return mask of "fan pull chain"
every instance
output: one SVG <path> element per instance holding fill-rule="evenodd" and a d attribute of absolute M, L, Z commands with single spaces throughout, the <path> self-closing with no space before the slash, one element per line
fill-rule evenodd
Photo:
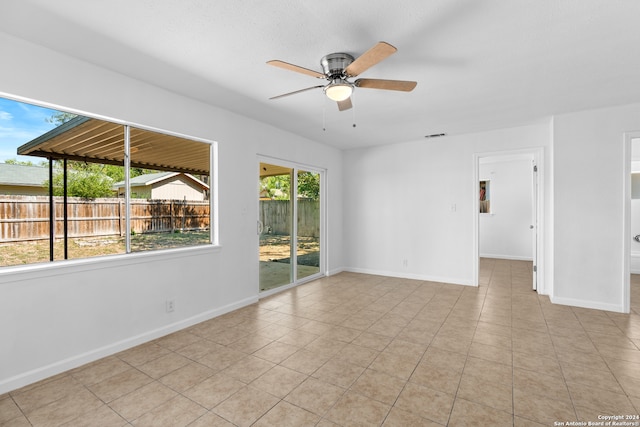
<path fill-rule="evenodd" d="M 356 108 L 356 103 L 353 103 L 353 93 L 351 97 L 352 103 L 352 117 L 353 123 L 352 127 L 355 128 L 356 126 L 356 116 L 355 112 Z"/>
<path fill-rule="evenodd" d="M 325 131 L 326 131 L 326 98 L 323 103 L 322 116 L 322 130 Z"/>

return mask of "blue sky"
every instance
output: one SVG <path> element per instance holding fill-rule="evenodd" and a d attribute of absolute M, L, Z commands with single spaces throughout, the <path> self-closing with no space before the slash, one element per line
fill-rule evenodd
<path fill-rule="evenodd" d="M 56 126 L 46 122 L 47 118 L 58 112 L 57 110 L 48 109 L 3 98 L 0 98 L 0 162 L 4 162 L 8 159 L 16 159 L 26 161 L 31 161 L 38 165 L 44 158 L 28 156 L 17 156 L 16 151 L 18 147 L 45 133 Z"/>

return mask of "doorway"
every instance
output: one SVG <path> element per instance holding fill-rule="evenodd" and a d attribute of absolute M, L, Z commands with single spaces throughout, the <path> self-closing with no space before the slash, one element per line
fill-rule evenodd
<path fill-rule="evenodd" d="M 640 132 L 625 133 L 625 187 L 623 192 L 625 199 L 625 222 L 623 227 L 624 253 L 625 262 L 623 276 L 624 285 L 622 306 L 624 312 L 639 314 L 640 310 Z"/>
<path fill-rule="evenodd" d="M 481 153 L 474 156 L 474 266 L 475 276 L 474 285 L 486 284 L 488 267 L 494 264 L 490 260 L 509 260 L 512 264 L 523 263 L 531 273 L 530 288 L 541 293 L 545 293 L 542 271 L 543 260 L 541 243 L 543 234 L 542 207 L 543 194 L 542 177 L 543 148 L 527 149 L 502 152 Z"/>
<path fill-rule="evenodd" d="M 264 292 L 285 286 L 297 284 L 321 276 L 323 265 L 323 244 L 322 239 L 323 225 L 323 187 L 324 175 L 323 171 L 288 163 L 267 161 L 259 161 L 259 210 L 258 223 L 259 245 L 259 289 Z"/>

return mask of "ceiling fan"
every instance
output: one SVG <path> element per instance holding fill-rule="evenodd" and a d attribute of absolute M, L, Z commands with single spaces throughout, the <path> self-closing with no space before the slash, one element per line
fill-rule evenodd
<path fill-rule="evenodd" d="M 319 72 L 278 60 L 270 60 L 267 64 L 329 81 L 327 85 L 318 85 L 269 98 L 276 99 L 319 88 L 323 88 L 325 95 L 330 99 L 337 102 L 339 110 L 343 111 L 352 108 L 351 95 L 356 87 L 410 92 L 415 88 L 418 82 L 412 81 L 359 78 L 351 83 L 350 78 L 355 77 L 388 57 L 397 51 L 395 47 L 385 42 L 380 41 L 357 59 L 346 53 L 334 53 L 324 56 L 320 62 L 323 72 Z"/>

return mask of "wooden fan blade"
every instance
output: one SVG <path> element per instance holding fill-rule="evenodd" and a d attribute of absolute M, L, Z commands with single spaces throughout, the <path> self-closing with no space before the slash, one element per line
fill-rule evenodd
<path fill-rule="evenodd" d="M 308 75 L 314 77 L 323 79 L 327 77 L 319 72 L 302 67 L 282 61 L 278 60 L 267 61 L 267 64 L 288 70 Z"/>
<path fill-rule="evenodd" d="M 358 79 L 353 83 L 358 87 L 367 88 L 388 90 L 403 91 L 408 92 L 413 90 L 416 86 L 418 82 L 412 81 L 391 80 L 379 79 Z"/>
<path fill-rule="evenodd" d="M 369 68 L 385 59 L 389 56 L 397 51 L 395 47 L 385 42 L 378 42 L 377 44 L 356 59 L 349 65 L 345 69 L 347 76 L 352 77 L 357 76 Z"/>
<path fill-rule="evenodd" d="M 344 111 L 352 108 L 352 103 L 351 98 L 348 98 L 342 101 L 337 101 L 337 103 L 339 111 Z"/>
<path fill-rule="evenodd" d="M 287 93 L 269 98 L 271 100 L 280 98 L 292 95 L 310 90 L 324 87 L 323 85 L 317 85 L 319 86 L 314 86 L 299 90 Z"/>

